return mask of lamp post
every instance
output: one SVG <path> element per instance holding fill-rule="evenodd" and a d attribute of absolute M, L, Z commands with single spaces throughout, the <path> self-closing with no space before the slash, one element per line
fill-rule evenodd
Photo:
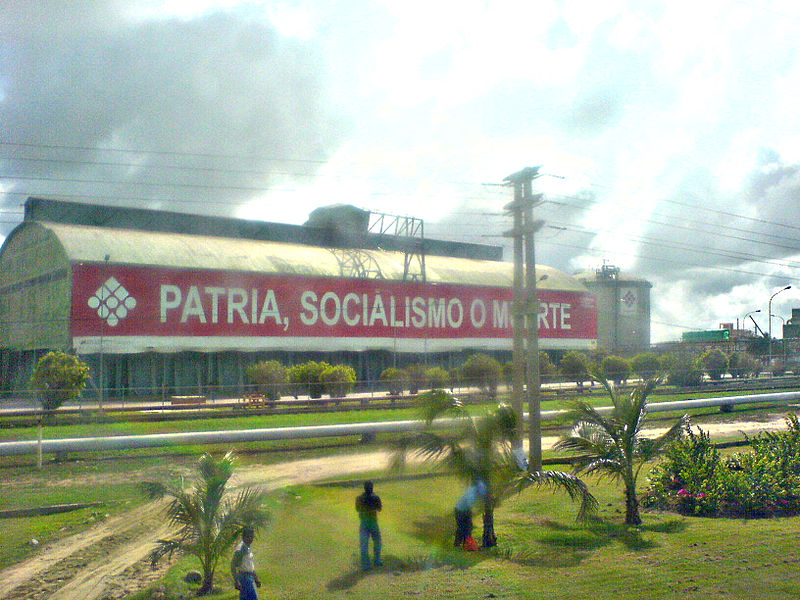
<path fill-rule="evenodd" d="M 772 315 L 771 306 L 773 298 L 780 293 L 787 290 L 791 289 L 791 285 L 788 285 L 774 293 L 770 298 L 768 305 L 768 313 L 769 317 L 768 324 L 768 364 L 771 364 L 772 358 L 772 329 L 771 325 L 772 319 Z"/>

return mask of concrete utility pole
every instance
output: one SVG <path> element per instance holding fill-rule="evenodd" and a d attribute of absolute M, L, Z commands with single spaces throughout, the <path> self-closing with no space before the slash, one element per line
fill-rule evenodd
<path fill-rule="evenodd" d="M 515 191 L 514 200 L 504 208 L 514 213 L 514 229 L 506 234 L 514 238 L 515 257 L 513 318 L 514 336 L 514 371 L 512 404 L 521 424 L 523 388 L 527 393 L 529 418 L 528 436 L 529 442 L 529 469 L 535 472 L 542 469 L 540 385 L 540 373 L 538 339 L 538 320 L 539 308 L 535 259 L 534 235 L 544 222 L 533 220 L 533 207 L 541 201 L 542 195 L 532 195 L 532 180 L 539 176 L 539 167 L 529 167 L 506 177 L 504 181 L 512 183 Z M 525 282 L 523 287 L 522 267 L 523 243 L 524 241 Z"/>

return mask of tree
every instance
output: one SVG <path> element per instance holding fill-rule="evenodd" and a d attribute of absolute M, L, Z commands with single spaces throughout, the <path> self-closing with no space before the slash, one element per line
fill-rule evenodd
<path fill-rule="evenodd" d="M 671 441 L 680 436 L 687 422 L 687 417 L 682 417 L 662 435 L 651 439 L 640 435 L 645 421 L 648 396 L 660 382 L 660 378 L 652 378 L 640 384 L 627 395 L 617 393 L 610 382 L 604 378 L 594 375 L 607 391 L 614 406 L 610 415 L 601 414 L 596 408 L 584 401 L 577 401 L 572 415 L 576 422 L 570 433 L 562 437 L 555 448 L 575 454 L 576 472 L 606 474 L 615 480 L 621 480 L 624 486 L 626 508 L 625 523 L 638 526 L 641 522 L 637 492 L 637 479 L 643 465 L 654 457 Z"/>
<path fill-rule="evenodd" d="M 167 496 L 172 498 L 167 508 L 167 516 L 171 524 L 177 528 L 175 535 L 169 539 L 158 540 L 156 548 L 150 553 L 150 560 L 154 566 L 160 559 L 177 551 L 194 556 L 200 561 L 203 578 L 198 592 L 199 596 L 212 594 L 215 571 L 220 559 L 233 545 L 243 526 L 262 527 L 268 520 L 268 513 L 261 507 L 265 493 L 255 488 L 247 488 L 240 490 L 233 499 L 227 495 L 227 484 L 235 469 L 235 454 L 229 452 L 217 460 L 211 454 L 204 454 L 200 457 L 198 466 L 199 476 L 190 491 L 154 482 L 143 483 L 142 487 L 149 498 L 155 499 Z"/>
<path fill-rule="evenodd" d="M 727 372 L 728 368 L 728 357 L 720 348 L 711 348 L 703 353 L 699 358 L 700 363 L 710 379 L 715 380 L 721 379 L 723 374 Z"/>
<path fill-rule="evenodd" d="M 682 354 L 677 356 L 673 355 L 667 355 L 661 359 L 667 371 L 667 382 L 672 385 L 679 386 L 699 386 L 703 380 L 703 373 L 698 365 L 696 357 L 688 354 Z"/>
<path fill-rule="evenodd" d="M 621 384 L 630 377 L 631 371 L 631 365 L 624 357 L 610 355 L 603 358 L 600 364 L 600 372 L 604 378 L 613 381 L 618 384 Z"/>
<path fill-rule="evenodd" d="M 426 369 L 424 365 L 420 364 L 413 364 L 408 366 L 404 369 L 409 388 L 409 394 L 415 394 L 426 385 L 427 381 L 426 374 Z"/>
<path fill-rule="evenodd" d="M 356 381 L 356 376 L 355 369 L 349 365 L 337 365 L 333 366 L 329 365 L 320 373 L 320 381 L 324 384 L 326 392 L 332 397 L 343 397 L 352 391 Z"/>
<path fill-rule="evenodd" d="M 583 383 L 589 376 L 589 361 L 585 354 L 575 351 L 569 351 L 562 357 L 558 367 L 560 374 L 569 380 L 575 382 L 579 387 L 583 387 Z"/>
<path fill-rule="evenodd" d="M 268 361 L 262 361 L 251 365 L 246 368 L 245 373 L 249 380 L 256 385 L 259 392 L 264 394 L 270 400 L 278 400 L 284 387 L 287 382 L 287 372 L 285 367 L 280 362 L 273 360 Z"/>
<path fill-rule="evenodd" d="M 426 369 L 426 384 L 429 389 L 443 389 L 447 387 L 450 382 L 449 372 L 441 367 L 435 366 Z"/>
<path fill-rule="evenodd" d="M 651 352 L 644 352 L 633 357 L 631 361 L 631 366 L 634 373 L 640 378 L 644 380 L 657 376 L 661 369 L 660 361 L 657 355 Z"/>
<path fill-rule="evenodd" d="M 579 519 L 596 508 L 596 501 L 582 480 L 572 474 L 555 471 L 528 471 L 521 468 L 513 450 L 519 443 L 516 432 L 517 418 L 511 407 L 502 404 L 480 416 L 472 416 L 457 398 L 442 390 L 433 390 L 419 397 L 421 414 L 426 426 L 421 432 L 404 437 L 397 444 L 392 464 L 396 468 L 402 467 L 409 452 L 419 452 L 425 461 L 454 474 L 467 483 L 483 480 L 489 489 L 488 498 L 484 504 L 483 525 L 483 547 L 490 547 L 496 544 L 494 529 L 494 511 L 504 497 L 519 493 L 530 486 L 543 486 L 564 491 L 574 500 L 580 500 Z"/>
<path fill-rule="evenodd" d="M 302 391 L 306 392 L 310 398 L 320 398 L 324 390 L 324 385 L 321 379 L 321 375 L 326 368 L 331 366 L 325 362 L 307 361 L 307 362 L 291 366 L 287 371 L 287 375 L 289 382 L 295 386 L 294 388 L 295 398 Z"/>
<path fill-rule="evenodd" d="M 39 359 L 30 380 L 31 387 L 38 393 L 42 407 L 45 411 L 52 411 L 57 409 L 66 401 L 79 397 L 89 378 L 89 366 L 75 356 L 61 351 L 51 351 Z"/>
<path fill-rule="evenodd" d="M 552 381 L 556 373 L 556 369 L 546 351 L 539 351 L 539 368 L 541 381 L 546 383 Z"/>
<path fill-rule="evenodd" d="M 492 398 L 496 397 L 499 383 L 502 377 L 502 368 L 499 362 L 491 356 L 480 353 L 471 355 L 464 364 L 461 369 L 462 376 L 465 384 L 469 386 L 476 386 L 480 388 Z"/>
<path fill-rule="evenodd" d="M 388 367 L 383 370 L 380 376 L 380 380 L 387 386 L 390 395 L 398 395 L 402 394 L 408 383 L 406 374 L 404 370 L 393 367 Z"/>
<path fill-rule="evenodd" d="M 761 367 L 761 363 L 754 357 L 745 352 L 732 352 L 729 356 L 729 371 L 732 377 L 737 378 L 746 378 L 757 377 Z"/>

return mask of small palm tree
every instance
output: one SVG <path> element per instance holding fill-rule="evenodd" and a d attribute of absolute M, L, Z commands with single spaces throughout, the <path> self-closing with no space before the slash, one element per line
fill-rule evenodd
<path fill-rule="evenodd" d="M 684 416 L 665 433 L 655 438 L 642 437 L 641 431 L 646 417 L 646 408 L 648 396 L 661 381 L 660 377 L 651 378 L 639 385 L 628 395 L 617 394 L 610 382 L 594 373 L 592 378 L 602 383 L 613 403 L 611 414 L 606 416 L 584 401 L 577 401 L 573 413 L 576 423 L 571 432 L 556 443 L 556 448 L 576 454 L 576 472 L 608 474 L 612 479 L 621 480 L 624 484 L 626 507 L 625 524 L 637 525 L 641 523 L 637 493 L 637 480 L 643 465 L 654 457 L 671 441 L 680 436 L 688 421 L 688 417 Z"/>
<path fill-rule="evenodd" d="M 167 515 L 171 524 L 178 529 L 172 538 L 157 541 L 157 545 L 150 555 L 151 562 L 155 564 L 163 557 L 177 551 L 189 554 L 198 558 L 201 564 L 203 579 L 197 595 L 204 595 L 212 593 L 215 570 L 222 555 L 233 546 L 242 528 L 247 525 L 257 528 L 262 526 L 268 521 L 268 513 L 261 507 L 265 494 L 256 488 L 247 488 L 240 491 L 232 498 L 228 496 L 227 484 L 235 469 L 235 454 L 229 452 L 218 460 L 209 454 L 203 454 L 199 460 L 199 477 L 190 491 L 152 482 L 143 483 L 142 487 L 151 499 L 167 496 L 172 498 L 167 508 Z"/>
<path fill-rule="evenodd" d="M 494 527 L 494 511 L 503 498 L 516 494 L 531 486 L 542 486 L 566 491 L 573 500 L 580 500 L 579 519 L 596 508 L 596 501 L 582 481 L 572 474 L 555 471 L 527 471 L 521 468 L 513 451 L 518 444 L 516 415 L 510 407 L 502 404 L 478 417 L 470 415 L 460 401 L 444 390 L 433 390 L 419 397 L 421 414 L 427 426 L 423 431 L 402 438 L 397 444 L 393 462 L 395 468 L 403 467 L 407 454 L 417 452 L 427 461 L 453 473 L 468 483 L 483 479 L 488 488 L 483 517 L 483 547 L 496 546 Z"/>

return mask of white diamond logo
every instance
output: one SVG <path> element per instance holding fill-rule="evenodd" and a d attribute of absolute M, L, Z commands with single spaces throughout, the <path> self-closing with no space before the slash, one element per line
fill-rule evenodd
<path fill-rule="evenodd" d="M 89 307 L 95 310 L 100 318 L 105 320 L 109 326 L 114 327 L 123 319 L 127 317 L 130 311 L 134 309 L 136 305 L 136 301 L 115 277 L 110 277 L 105 283 L 98 288 L 93 296 L 89 298 L 88 303 Z"/>

